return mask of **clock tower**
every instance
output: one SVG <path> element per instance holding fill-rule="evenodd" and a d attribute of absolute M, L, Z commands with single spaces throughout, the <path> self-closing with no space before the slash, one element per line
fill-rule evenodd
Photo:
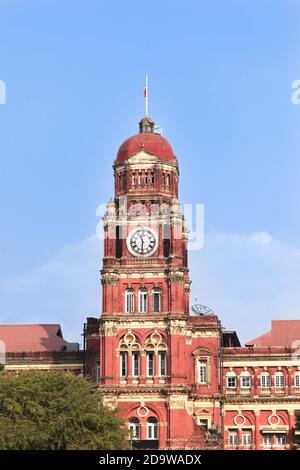
<path fill-rule="evenodd" d="M 120 147 L 113 165 L 115 186 L 114 199 L 109 200 L 103 220 L 104 228 L 104 255 L 101 273 L 102 291 L 102 313 L 94 335 L 88 321 L 87 350 L 99 355 L 98 372 L 99 388 L 107 405 L 118 407 L 127 423 L 133 446 L 143 448 L 177 448 L 200 447 L 206 433 L 198 422 L 203 416 L 208 426 L 216 423 L 219 415 L 218 395 L 219 345 L 220 324 L 216 316 L 193 318 L 189 312 L 189 300 L 190 286 L 187 251 L 187 233 L 178 200 L 179 166 L 171 146 L 163 136 L 155 132 L 154 123 L 148 116 L 139 122 L 139 133 L 126 140 Z M 196 400 L 198 385 L 203 396 Z M 87 364 L 87 369 L 91 371 L 91 365 Z"/>
<path fill-rule="evenodd" d="M 106 214 L 104 218 L 105 244 L 102 274 L 103 296 L 103 316 L 138 321 L 153 320 L 172 315 L 179 316 L 187 314 L 189 309 L 189 282 L 187 264 L 187 234 L 184 228 L 184 221 L 178 204 L 178 179 L 179 175 L 178 162 L 168 141 L 160 135 L 154 132 L 154 122 L 147 117 L 140 121 L 138 134 L 125 141 L 120 147 L 114 164 L 115 198 L 109 201 Z"/>

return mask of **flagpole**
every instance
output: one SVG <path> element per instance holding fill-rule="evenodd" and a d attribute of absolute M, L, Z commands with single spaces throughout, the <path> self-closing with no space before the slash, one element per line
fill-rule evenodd
<path fill-rule="evenodd" d="M 147 118 L 148 116 L 148 75 L 146 75 L 145 90 L 145 114 Z"/>

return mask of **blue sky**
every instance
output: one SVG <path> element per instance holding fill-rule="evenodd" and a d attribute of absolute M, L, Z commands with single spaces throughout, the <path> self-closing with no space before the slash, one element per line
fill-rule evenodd
<path fill-rule="evenodd" d="M 0 106 L 0 156 L 1 160 L 0 187 L 1 228 L 0 235 L 0 322 L 61 322 L 66 337 L 76 340 L 86 315 L 99 315 L 100 305 L 99 270 L 101 266 L 101 245 L 94 236 L 97 222 L 96 208 L 113 194 L 112 162 L 122 141 L 137 130 L 137 125 L 144 112 L 143 88 L 146 71 L 150 81 L 149 112 L 171 143 L 180 163 L 180 200 L 186 203 L 203 203 L 205 207 L 205 243 L 203 251 L 191 253 L 192 301 L 196 298 L 216 310 L 225 326 L 236 329 L 243 341 L 267 330 L 272 318 L 299 318 L 300 310 L 300 168 L 299 149 L 300 107 L 291 103 L 292 82 L 300 78 L 300 2 L 296 0 L 182 0 L 110 2 L 91 0 L 0 0 L 0 79 L 6 82 L 8 103 Z"/>

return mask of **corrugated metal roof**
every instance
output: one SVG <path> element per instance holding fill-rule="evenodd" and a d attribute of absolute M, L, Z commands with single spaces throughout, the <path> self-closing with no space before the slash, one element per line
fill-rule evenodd
<path fill-rule="evenodd" d="M 254 345 L 258 347 L 263 346 L 281 346 L 285 347 L 294 345 L 292 344 L 298 340 L 300 343 L 300 320 L 272 320 L 272 329 L 268 332 L 249 341 L 247 341 L 246 345 Z M 294 344 L 295 348 L 298 345 Z"/>
<path fill-rule="evenodd" d="M 7 324 L 5 325 L 0 325 L 0 340 L 5 343 L 6 352 L 15 352 L 44 351 L 59 351 L 64 350 L 68 342 L 63 339 L 60 324 Z"/>

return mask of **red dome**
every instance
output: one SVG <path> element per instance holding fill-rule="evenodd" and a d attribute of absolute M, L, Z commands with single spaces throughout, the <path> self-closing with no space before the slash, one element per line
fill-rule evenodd
<path fill-rule="evenodd" d="M 175 159 L 175 156 L 171 146 L 167 140 L 159 134 L 151 132 L 143 132 L 127 139 L 120 147 L 118 151 L 117 158 L 117 162 L 123 162 L 135 154 L 142 150 L 146 152 L 154 155 L 163 160 L 170 161 Z"/>

